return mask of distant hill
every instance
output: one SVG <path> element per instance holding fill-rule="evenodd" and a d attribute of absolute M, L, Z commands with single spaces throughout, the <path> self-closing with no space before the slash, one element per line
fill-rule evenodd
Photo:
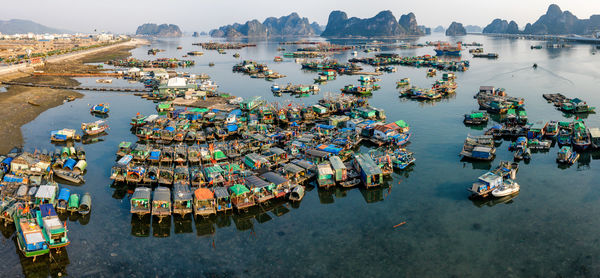
<path fill-rule="evenodd" d="M 159 25 L 151 23 L 147 23 L 138 27 L 136 31 L 136 35 L 150 36 L 165 37 L 181 37 L 182 33 L 181 29 L 177 25 L 171 24 L 163 24 Z"/>
<path fill-rule="evenodd" d="M 319 35 L 322 31 L 321 27 L 316 22 L 310 23 L 306 17 L 301 17 L 296 13 L 294 12 L 289 15 L 277 18 L 275 17 L 270 17 L 266 19 L 262 23 L 256 19 L 248 21 L 243 24 L 236 23 L 229 25 L 222 26 L 209 32 L 210 36 L 215 37 L 226 37 L 230 38 L 245 37 L 251 37 L 255 38 L 260 37 L 274 37 L 297 36 L 310 36 Z"/>
<path fill-rule="evenodd" d="M 434 32 L 438 33 L 439 32 L 445 32 L 445 28 L 443 26 L 439 25 L 440 26 L 435 27 L 433 31 Z"/>
<path fill-rule="evenodd" d="M 600 15 L 593 15 L 588 19 L 580 19 L 568 11 L 562 11 L 558 5 L 552 3 L 548 8 L 546 13 L 540 17 L 536 22 L 527 24 L 523 31 L 519 31 L 518 25 L 513 21 L 508 22 L 507 20 L 495 19 L 483 29 L 483 33 L 516 34 L 553 35 L 565 35 L 570 34 L 585 35 L 594 33 L 600 31 Z"/>
<path fill-rule="evenodd" d="M 416 16 L 412 13 L 404 15 L 397 21 L 391 11 L 385 10 L 370 18 L 361 19 L 356 17 L 349 18 L 345 12 L 341 11 L 332 11 L 329 16 L 327 25 L 321 36 L 326 37 L 344 38 L 347 37 L 396 37 L 410 35 L 423 35 L 424 31 L 417 23 Z"/>
<path fill-rule="evenodd" d="M 481 33 L 482 31 L 482 27 L 475 25 L 468 25 L 464 27 L 466 28 L 464 29 L 468 32 L 466 33 Z"/>
<path fill-rule="evenodd" d="M 461 36 L 466 35 L 467 32 L 466 31 L 462 24 L 457 22 L 452 22 L 450 26 L 446 29 L 446 36 Z"/>
<path fill-rule="evenodd" d="M 44 25 L 34 22 L 30 20 L 14 19 L 4 21 L 0 20 L 0 33 L 5 34 L 18 34 L 29 33 L 42 34 L 47 33 L 52 34 L 67 33 L 71 33 L 73 32 L 54 28 L 48 27 Z"/>

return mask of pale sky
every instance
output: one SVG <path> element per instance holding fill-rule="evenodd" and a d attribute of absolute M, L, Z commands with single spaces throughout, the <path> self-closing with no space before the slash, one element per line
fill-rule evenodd
<path fill-rule="evenodd" d="M 146 23 L 168 23 L 177 24 L 185 32 L 208 31 L 222 25 L 256 19 L 262 22 L 266 17 L 287 15 L 293 12 L 325 26 L 329 13 L 333 10 L 343 10 L 351 17 L 371 17 L 382 10 L 391 10 L 396 17 L 409 12 L 414 12 L 420 25 L 431 27 L 442 25 L 446 28 L 453 20 L 468 25 L 479 25 L 483 27 L 496 18 L 515 20 L 522 29 L 526 23 L 533 22 L 546 11 L 548 6 L 553 3 L 558 4 L 563 11 L 568 10 L 581 19 L 586 18 L 593 14 L 600 14 L 600 1 L 596 0 L 462 0 L 359 0 L 334 1 L 328 0 L 304 0 L 300 1 L 276 0 L 93 0 L 1 0 L 0 20 L 13 19 L 28 19 L 52 27 L 79 32 L 108 31 L 119 33 L 134 33 L 137 26 Z"/>

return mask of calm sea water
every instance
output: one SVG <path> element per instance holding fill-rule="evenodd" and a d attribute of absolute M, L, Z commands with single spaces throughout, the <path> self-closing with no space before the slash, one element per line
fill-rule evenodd
<path fill-rule="evenodd" d="M 245 215 L 222 216 L 214 219 L 198 221 L 173 217 L 159 224 L 149 218 L 139 220 L 128 213 L 131 189 L 111 187 L 110 172 L 120 140 L 136 140 L 129 130 L 129 120 L 136 112 L 154 114 L 155 103 L 124 93 L 83 92 L 86 97 L 47 111 L 22 128 L 26 149 L 55 149 L 49 141 L 49 131 L 62 128 L 79 128 L 81 121 L 94 121 L 88 106 L 107 101 L 111 106 L 109 135 L 85 145 L 88 156 L 87 182 L 81 186 L 68 186 L 74 193 L 90 192 L 94 201 L 90 219 L 70 218 L 67 223 L 72 244 L 58 256 L 40 258 L 34 262 L 21 256 L 16 247 L 12 227 L 2 227 L 0 274 L 6 277 L 22 276 L 41 277 L 62 275 L 100 277 L 158 276 L 162 277 L 331 276 L 404 277 L 457 276 L 461 277 L 552 276 L 590 276 L 600 273 L 598 232 L 600 228 L 599 153 L 586 152 L 572 167 L 559 167 L 555 162 L 557 146 L 548 152 L 534 153 L 531 163 L 522 164 L 517 179 L 522 188 L 520 194 L 511 200 L 470 201 L 466 189 L 478 176 L 501 161 L 513 159 L 506 141 L 498 149 L 498 156 L 493 164 L 461 162 L 459 153 L 466 134 L 482 134 L 482 130 L 464 127 L 461 116 L 478 107 L 473 97 L 481 84 L 502 87 L 511 95 L 525 98 L 530 121 L 566 120 L 565 116 L 542 98 L 543 93 L 561 92 L 570 97 L 579 97 L 596 106 L 600 106 L 599 84 L 600 58 L 589 45 L 575 45 L 571 48 L 531 50 L 529 46 L 540 42 L 468 35 L 462 41 L 483 43 L 486 52 L 499 52 L 498 60 L 473 59 L 466 53 L 462 56 L 471 60 L 471 69 L 457 75 L 457 95 L 431 104 L 400 99 L 394 82 L 408 76 L 415 85 L 427 87 L 436 80 L 425 77 L 426 68 L 398 67 L 398 72 L 382 75 L 381 89 L 373 94 L 370 103 L 386 110 L 389 121 L 404 120 L 411 125 L 413 135 L 409 149 L 415 153 L 418 162 L 410 170 L 394 173 L 388 187 L 378 190 L 310 190 L 300 204 L 281 203 Z M 225 55 L 206 50 L 204 56 L 184 58 L 196 60 L 196 66 L 183 70 L 193 73 L 207 73 L 221 86 L 219 90 L 243 97 L 260 95 L 271 101 L 315 103 L 326 91 L 338 93 L 345 84 L 357 84 L 357 76 L 340 76 L 322 87 L 321 94 L 300 99 L 273 96 L 270 91 L 271 82 L 231 72 L 231 66 L 243 59 L 262 61 L 288 77 L 276 81 L 280 86 L 288 82 L 309 84 L 317 74 L 300 70 L 301 66 L 290 59 L 278 64 L 271 60 L 278 55 L 276 42 L 258 42 L 258 47 L 227 51 Z M 134 57 L 149 59 L 160 57 L 180 57 L 188 51 L 201 49 L 190 44 L 209 38 L 154 39 L 151 47 L 167 50 L 155 56 L 148 56 L 146 46 L 133 50 Z M 431 48 L 392 51 L 403 55 L 435 54 Z M 600 126 L 598 115 L 592 114 L 584 119 L 589 126 Z M 135 86 L 122 80 L 115 80 L 111 86 Z M 422 42 L 447 38 L 433 35 L 418 40 Z M 349 52 L 335 57 L 345 62 L 350 56 Z M 95 83 L 93 79 L 81 79 L 82 83 Z M 236 52 L 241 53 L 239 60 L 231 57 Z M 392 228 L 405 220 L 406 225 Z M 532 69 L 533 62 L 539 65 L 537 70 Z"/>

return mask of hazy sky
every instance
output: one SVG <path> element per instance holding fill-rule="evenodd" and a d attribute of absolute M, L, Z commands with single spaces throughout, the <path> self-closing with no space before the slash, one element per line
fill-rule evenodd
<path fill-rule="evenodd" d="M 51 27 L 83 32 L 91 32 L 95 29 L 120 33 L 134 33 L 137 26 L 143 23 L 171 23 L 179 25 L 184 32 L 207 31 L 222 25 L 256 19 L 263 21 L 266 17 L 286 15 L 295 11 L 301 16 L 325 26 L 330 10 L 343 10 L 351 17 L 371 17 L 381 10 L 391 10 L 398 19 L 402 13 L 415 12 L 419 24 L 431 27 L 442 25 L 446 27 L 454 20 L 467 25 L 471 24 L 485 26 L 495 18 L 515 20 L 521 29 L 526 23 L 534 21 L 547 10 L 549 4 L 554 3 L 559 5 L 563 11 L 568 10 L 580 18 L 587 18 L 592 14 L 600 14 L 600 0 L 594 0 L 471 0 L 363 0 L 359 1 L 351 0 L 342 1 L 314 0 L 291 1 L 285 0 L 129 0 L 1 0 L 0 19 L 29 19 Z"/>

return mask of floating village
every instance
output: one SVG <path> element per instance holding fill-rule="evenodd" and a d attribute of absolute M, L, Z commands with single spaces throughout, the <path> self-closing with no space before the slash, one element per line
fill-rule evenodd
<path fill-rule="evenodd" d="M 285 105 L 266 101 L 260 96 L 242 98 L 218 91 L 218 86 L 207 74 L 192 74 L 173 70 L 195 65 L 194 61 L 174 58 L 110 60 L 105 63 L 116 68 L 111 78 L 122 78 L 145 86 L 135 94 L 155 105 L 157 113 L 145 115 L 132 111 L 130 126 L 138 141 L 119 141 L 110 173 L 114 188 L 127 188 L 130 213 L 147 226 L 153 221 L 170 223 L 172 217 L 192 216 L 197 221 L 222 215 L 242 216 L 253 211 L 266 211 L 281 203 L 298 203 L 313 189 L 334 190 L 356 188 L 367 191 L 380 190 L 376 198 L 381 198 L 381 187 L 386 189 L 390 174 L 412 168 L 419 155 L 410 151 L 411 125 L 402 119 L 389 119 L 384 110 L 369 104 L 369 96 L 377 93 L 379 76 L 397 71 L 397 67 L 423 68 L 423 74 L 431 80 L 431 86 L 423 88 L 413 84 L 408 77 L 396 81 L 398 98 L 427 102 L 448 98 L 455 94 L 459 83 L 456 73 L 470 70 L 470 61 L 453 59 L 467 45 L 430 42 L 425 45 L 394 45 L 398 48 L 434 47 L 435 55 L 406 57 L 381 51 L 381 44 L 352 46 L 300 41 L 280 43 L 279 51 L 296 48 L 273 58 L 274 63 L 292 58 L 299 63 L 302 71 L 314 73 L 314 84 L 269 84 L 273 95 L 289 94 L 299 96 L 321 95 L 321 99 L 312 104 L 290 102 Z M 16 151 L 0 158 L 1 188 L 0 217 L 5 225 L 15 225 L 18 247 L 26 257 L 36 257 L 67 246 L 73 238 L 68 237 L 67 218 L 74 214 L 86 218 L 92 213 L 92 195 L 70 187 L 84 184 L 87 164 L 83 144 L 107 135 L 108 124 L 101 120 L 81 123 L 81 127 L 59 127 L 49 135 L 49 140 L 57 145 L 57 150 Z M 535 162 L 535 152 L 547 151 L 557 145 L 556 163 L 568 165 L 575 163 L 583 152 L 600 147 L 600 128 L 588 126 L 578 117 L 571 121 L 530 122 L 523 99 L 510 96 L 506 90 L 485 84 L 474 95 L 473 110 L 464 115 L 463 124 L 470 126 L 486 126 L 490 120 L 498 123 L 478 134 L 467 134 L 458 160 L 493 161 L 496 157 L 496 149 L 505 139 L 514 155 L 514 161 L 501 161 L 492 170 L 481 173 L 467 189 L 471 198 L 503 198 L 520 192 L 517 176 L 520 161 Z M 579 115 L 594 113 L 594 108 L 581 99 L 556 93 L 543 94 L 546 100 L 564 113 Z M 230 69 L 240 75 L 273 81 L 286 76 L 254 60 L 242 60 Z M 222 53 L 257 46 L 249 43 L 194 43 L 206 51 Z M 321 92 L 319 86 L 342 75 L 355 75 L 357 83 L 343 86 L 339 92 Z M 355 57 L 357 51 L 376 54 L 366 57 L 356 57 L 341 62 L 330 57 L 331 53 L 352 52 Z M 497 58 L 499 54 L 483 52 L 482 44 L 472 43 L 469 52 L 477 58 Z M 90 106 L 90 112 L 102 118 L 110 114 L 110 103 L 98 103 Z M 203 55 L 201 51 L 189 51 L 185 56 Z M 151 48 L 147 55 L 156 55 L 162 50 Z M 98 84 L 111 83 L 112 79 L 97 79 Z M 362 66 L 374 67 L 374 72 L 366 72 Z"/>

